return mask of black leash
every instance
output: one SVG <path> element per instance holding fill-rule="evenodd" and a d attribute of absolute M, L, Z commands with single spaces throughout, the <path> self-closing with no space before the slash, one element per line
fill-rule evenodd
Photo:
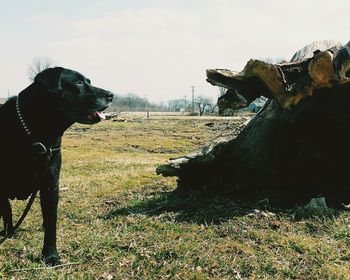
<path fill-rule="evenodd" d="M 36 190 L 31 196 L 28 202 L 26 207 L 23 212 L 21 216 L 14 227 L 13 231 L 17 230 L 22 223 L 25 218 L 27 215 L 36 197 L 38 190 Z"/>
<path fill-rule="evenodd" d="M 22 223 L 26 217 L 36 197 L 38 190 L 34 191 L 36 192 L 33 192 L 21 216 L 14 227 L 12 232 L 11 234 L 12 236 L 19 227 Z M 6 234 L 0 241 L 0 245 L 6 241 L 6 240 L 11 236 Z"/>
<path fill-rule="evenodd" d="M 21 216 L 15 225 L 10 235 L 6 233 L 6 229 L 4 229 L 5 235 L 0 241 L 0 245 L 5 241 L 11 236 L 12 236 L 22 223 L 26 217 L 28 213 L 29 212 L 38 192 L 37 188 L 32 194 Z M 32 144 L 32 146 L 36 154 L 40 155 L 38 156 L 43 156 L 43 158 L 46 164 L 52 157 L 52 152 L 55 152 L 60 150 L 60 148 L 48 148 L 43 144 L 40 142 L 36 142 Z"/>
<path fill-rule="evenodd" d="M 32 194 L 21 216 L 14 227 L 12 232 L 10 233 L 12 234 L 7 234 L 6 229 L 4 229 L 5 236 L 0 240 L 0 245 L 6 241 L 10 236 L 12 236 L 22 223 L 26 217 L 36 197 L 38 190 L 37 188 Z M 43 143 L 39 142 L 35 142 L 31 144 L 31 145 L 35 153 L 40 156 L 43 156 L 46 163 L 50 160 L 52 156 L 52 152 L 55 152 L 60 150 L 60 148 L 58 148 L 46 147 Z M 28 137 L 32 138 L 32 136 L 31 132 L 26 123 L 21 113 L 19 102 L 19 94 L 16 100 L 16 112 L 17 114 L 22 127 L 24 129 L 25 133 Z"/>

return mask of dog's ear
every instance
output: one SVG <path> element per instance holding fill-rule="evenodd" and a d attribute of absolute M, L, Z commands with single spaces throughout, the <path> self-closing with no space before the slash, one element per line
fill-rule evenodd
<path fill-rule="evenodd" d="M 65 68 L 59 67 L 55 67 L 53 68 L 49 68 L 44 70 L 36 75 L 34 79 L 34 83 L 36 83 L 40 85 L 46 90 L 54 93 L 58 92 L 61 88 L 60 78 L 61 74 L 64 69 Z"/>

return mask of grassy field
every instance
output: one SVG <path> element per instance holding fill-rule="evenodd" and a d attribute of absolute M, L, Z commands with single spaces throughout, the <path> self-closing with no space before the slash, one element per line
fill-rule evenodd
<path fill-rule="evenodd" d="M 0 246 L 0 279 L 350 279 L 350 212 L 331 209 L 309 212 L 302 208 L 282 209 L 260 207 L 253 203 L 240 202 L 228 197 L 204 197 L 194 193 L 176 193 L 176 178 L 164 178 L 155 174 L 155 168 L 170 158 L 188 153 L 221 134 L 229 132 L 240 120 L 231 118 L 211 119 L 171 117 L 163 118 L 159 116 L 148 120 L 140 118 L 125 122 L 106 121 L 90 128 L 80 125 L 74 126 L 66 133 L 62 149 L 64 160 L 61 178 L 61 190 L 58 227 L 58 246 L 63 266 L 56 268 L 45 267 L 41 261 L 41 251 L 43 235 L 39 202 L 35 201 L 33 208 L 16 236 Z M 15 221 L 23 208 L 25 203 L 15 201 Z"/>

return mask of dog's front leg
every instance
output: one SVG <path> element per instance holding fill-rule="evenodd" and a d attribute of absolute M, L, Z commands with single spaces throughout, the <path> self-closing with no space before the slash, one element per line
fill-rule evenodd
<path fill-rule="evenodd" d="M 47 165 L 46 170 L 43 174 L 39 175 L 39 185 L 41 206 L 43 218 L 44 236 L 44 244 L 42 252 L 45 263 L 52 265 L 58 264 L 59 260 L 56 243 L 56 232 L 57 216 L 57 212 L 59 197 L 59 180 L 61 165 L 61 154 L 59 150 L 58 152 L 54 154 L 50 160 Z"/>
<path fill-rule="evenodd" d="M 58 264 L 59 258 L 57 251 L 56 242 L 56 233 L 57 213 L 59 193 L 58 185 L 53 188 L 44 188 L 40 190 L 41 206 L 43 218 L 43 225 L 45 233 L 44 236 L 44 244 L 42 252 L 44 259 L 45 263 L 53 265 Z"/>

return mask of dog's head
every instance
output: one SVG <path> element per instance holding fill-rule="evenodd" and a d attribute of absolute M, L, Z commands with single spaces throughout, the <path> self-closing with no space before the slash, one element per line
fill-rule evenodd
<path fill-rule="evenodd" d="M 113 94 L 106 90 L 92 86 L 90 80 L 88 79 L 78 72 L 72 70 L 59 67 L 46 69 L 35 76 L 34 82 L 50 94 L 53 94 L 58 100 L 61 112 L 71 121 L 86 124 L 93 124 L 98 122 L 105 118 L 103 112 L 111 103 L 113 98 Z"/>

